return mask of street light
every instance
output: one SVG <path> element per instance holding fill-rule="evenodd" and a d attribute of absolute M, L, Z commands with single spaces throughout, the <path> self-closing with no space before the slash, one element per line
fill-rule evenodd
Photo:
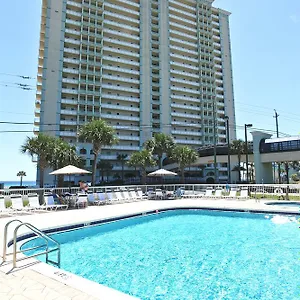
<path fill-rule="evenodd" d="M 228 183 L 231 183 L 231 171 L 230 167 L 231 163 L 230 150 L 230 138 L 229 133 L 230 135 L 229 130 L 229 118 L 230 117 L 226 116 L 224 118 L 226 121 L 226 130 L 227 138 L 226 136 L 227 141 L 228 153 L 228 161 L 227 165 L 228 179 Z"/>
<path fill-rule="evenodd" d="M 247 133 L 247 128 L 250 128 L 254 125 L 250 124 L 246 124 L 244 125 L 245 133 L 245 146 L 246 162 L 246 179 L 248 184 L 249 180 L 249 176 L 248 163 L 248 148 Z"/>

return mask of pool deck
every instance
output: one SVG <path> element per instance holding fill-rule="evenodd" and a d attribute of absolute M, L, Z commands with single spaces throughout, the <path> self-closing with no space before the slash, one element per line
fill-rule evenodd
<path fill-rule="evenodd" d="M 138 299 L 80 277 L 32 259 L 23 261 L 18 264 L 18 268 L 12 270 L 11 258 L 9 258 L 7 263 L 0 266 L 0 300 L 20 300 L 25 299 L 36 300 L 48 300 L 52 299 L 61 300 L 66 300 L 70 299 L 75 300 L 95 299 L 110 300 L 123 300 Z M 144 201 L 129 203 L 99 206 L 92 206 L 85 209 L 52 212 L 46 213 L 0 218 L 0 256 L 2 262 L 3 234 L 3 230 L 6 223 L 11 220 L 18 219 L 24 222 L 28 222 L 40 229 L 46 229 L 81 223 L 88 223 L 92 221 L 122 217 L 130 215 L 147 213 L 152 211 L 176 208 L 197 208 L 251 212 L 292 214 L 299 213 L 299 208 L 265 205 L 264 202 L 273 202 L 269 201 L 214 199 L 181 199 L 183 200 L 151 201 Z M 8 242 L 12 239 L 14 226 L 12 224 L 8 232 Z M 29 231 L 24 228 L 21 228 L 20 235 Z"/>

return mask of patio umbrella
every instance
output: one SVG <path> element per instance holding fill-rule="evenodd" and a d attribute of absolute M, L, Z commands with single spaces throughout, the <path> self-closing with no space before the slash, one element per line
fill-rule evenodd
<path fill-rule="evenodd" d="M 51 172 L 50 175 L 65 175 L 82 174 L 89 174 L 92 172 L 82 169 L 81 169 L 72 165 L 69 165 L 62 168 Z"/>
<path fill-rule="evenodd" d="M 159 177 L 166 176 L 177 176 L 177 173 L 173 172 L 163 169 L 159 169 L 155 171 L 148 174 L 147 176 Z"/>
<path fill-rule="evenodd" d="M 70 175 L 79 174 L 89 174 L 92 172 L 82 169 L 81 169 L 72 165 L 69 165 L 62 168 L 51 172 L 50 175 L 69 175 L 69 185 L 70 183 Z M 70 185 L 69 188 L 71 188 Z"/>

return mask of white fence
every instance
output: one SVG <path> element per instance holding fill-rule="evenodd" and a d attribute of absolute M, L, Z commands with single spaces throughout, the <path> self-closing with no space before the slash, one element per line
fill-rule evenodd
<path fill-rule="evenodd" d="M 199 194 L 204 193 L 208 189 L 214 189 L 212 190 L 222 189 L 224 194 L 229 194 L 229 190 L 236 190 L 238 196 L 241 190 L 248 190 L 248 195 L 252 198 L 283 199 L 300 200 L 300 185 L 295 184 L 285 185 L 271 184 L 239 185 L 233 184 L 229 185 L 223 184 L 163 184 L 159 185 L 137 185 L 115 186 L 103 186 L 89 187 L 87 192 L 112 192 L 126 190 L 134 190 L 141 189 L 145 194 L 149 191 L 154 191 L 157 189 L 161 189 L 169 191 L 175 191 L 179 188 L 182 188 L 190 194 Z M 0 190 L 0 195 L 8 196 L 14 194 L 20 194 L 24 196 L 31 193 L 36 193 L 40 195 L 51 191 L 59 195 L 67 193 L 75 194 L 79 191 L 79 187 L 72 187 L 70 188 L 66 187 L 64 188 L 47 188 L 39 189 L 35 188 L 17 189 L 4 189 Z"/>

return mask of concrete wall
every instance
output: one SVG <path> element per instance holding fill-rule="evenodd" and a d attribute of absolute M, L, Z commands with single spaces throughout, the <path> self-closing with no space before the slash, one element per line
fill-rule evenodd
<path fill-rule="evenodd" d="M 161 100 L 160 98 L 161 106 L 161 124 L 162 132 L 167 134 L 171 134 L 171 126 L 165 126 L 171 123 L 171 112 L 170 89 L 170 72 L 169 70 L 170 66 L 169 33 L 169 13 L 168 1 L 163 1 L 163 0 L 159 2 L 159 22 L 160 34 L 159 38 L 160 44 L 160 82 Z"/>
<path fill-rule="evenodd" d="M 235 114 L 234 96 L 233 87 L 233 76 L 232 69 L 231 46 L 230 40 L 229 17 L 229 13 L 225 11 L 219 9 L 220 34 L 221 36 L 221 51 L 223 71 L 223 77 L 225 108 L 225 114 L 229 117 L 230 133 L 230 140 L 236 140 Z"/>
<path fill-rule="evenodd" d="M 40 127 L 40 131 L 50 135 L 59 135 L 59 124 L 60 105 L 62 64 L 63 52 L 64 26 L 66 0 L 48 0 L 46 23 L 45 42 L 45 54 L 43 70 L 43 77 L 42 88 L 43 90 L 41 102 Z M 51 126 L 43 124 L 56 124 Z"/>
<path fill-rule="evenodd" d="M 152 123 L 152 118 L 151 114 L 152 108 L 151 101 L 152 103 L 151 87 L 152 83 L 151 74 L 151 1 L 145 0 L 141 0 L 140 3 L 140 69 L 140 122 L 141 126 L 140 133 L 140 147 L 146 141 L 152 137 L 152 128 L 150 127 Z"/>

